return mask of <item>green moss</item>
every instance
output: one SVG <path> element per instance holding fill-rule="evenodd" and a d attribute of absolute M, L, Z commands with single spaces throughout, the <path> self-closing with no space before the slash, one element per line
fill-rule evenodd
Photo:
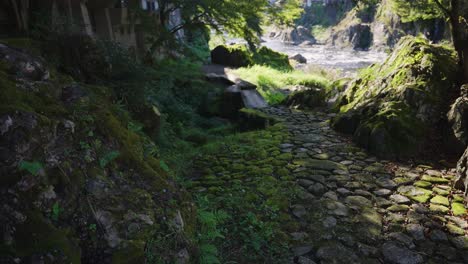
<path fill-rule="evenodd" d="M 442 205 L 449 206 L 449 202 L 448 198 L 440 195 L 437 195 L 431 199 L 431 203 L 438 204 Z"/>
<path fill-rule="evenodd" d="M 466 214 L 466 209 L 464 204 L 459 202 L 453 202 L 451 206 L 452 207 L 452 211 L 455 216 L 465 216 Z"/>
<path fill-rule="evenodd" d="M 415 186 L 423 188 L 428 188 L 432 186 L 432 183 L 425 181 L 418 181 L 414 183 L 414 187 Z"/>
<path fill-rule="evenodd" d="M 426 175 L 422 175 L 424 176 L 420 179 L 427 182 L 436 183 L 440 184 L 440 183 L 444 184 L 442 183 L 448 183 L 449 181 L 449 180 L 439 177 L 432 176 Z"/>
<path fill-rule="evenodd" d="M 429 207 L 429 210 L 433 212 L 445 214 L 449 212 L 449 208 L 445 207 L 447 206 L 433 204 L 431 203 Z"/>
<path fill-rule="evenodd" d="M 26 222 L 16 227 L 14 248 L 18 256 L 24 257 L 39 253 L 45 253 L 58 251 L 59 253 L 64 255 L 67 260 L 66 263 L 81 263 L 81 252 L 77 241 L 71 240 L 72 235 L 70 231 L 65 229 L 59 229 L 50 224 L 39 212 L 32 212 L 28 213 Z"/>
<path fill-rule="evenodd" d="M 112 258 L 112 263 L 119 264 L 137 264 L 144 263 L 145 261 L 145 242 L 143 241 L 128 241 L 128 243 L 126 247 L 117 251 L 113 253 Z"/>
<path fill-rule="evenodd" d="M 457 236 L 461 236 L 465 235 L 465 233 L 464 229 L 461 228 L 455 225 L 450 223 L 451 224 L 447 224 L 447 229 L 449 232 L 450 233 Z"/>

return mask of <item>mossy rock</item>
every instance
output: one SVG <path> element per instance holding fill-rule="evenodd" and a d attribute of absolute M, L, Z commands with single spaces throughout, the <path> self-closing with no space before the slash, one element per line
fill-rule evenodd
<path fill-rule="evenodd" d="M 439 133 L 443 135 L 444 131 L 435 131 L 435 123 L 439 120 L 440 112 L 447 112 L 451 94 L 456 91 L 456 79 L 457 65 L 454 51 L 443 46 L 433 45 L 422 39 L 411 37 L 405 37 L 400 42 L 396 49 L 383 64 L 371 66 L 361 72 L 359 78 L 350 83 L 349 87 L 344 91 L 338 101 L 340 102 L 339 113 L 332 121 L 332 127 L 342 132 L 354 135 L 355 141 L 375 154 L 382 157 L 390 158 L 414 156 L 426 146 L 434 144 L 428 141 L 430 133 Z"/>
<path fill-rule="evenodd" d="M 285 102 L 285 105 L 298 109 L 312 109 L 318 107 L 325 106 L 325 90 L 321 88 L 307 88 L 294 92 L 288 96 Z"/>
<path fill-rule="evenodd" d="M 35 254 L 44 254 L 56 252 L 63 256 L 63 261 L 67 263 L 81 263 L 81 250 L 77 241 L 71 231 L 66 229 L 59 229 L 55 227 L 37 211 L 33 211 L 28 213 L 26 222 L 16 227 L 14 242 L 14 251 L 18 257 L 26 257 Z"/>

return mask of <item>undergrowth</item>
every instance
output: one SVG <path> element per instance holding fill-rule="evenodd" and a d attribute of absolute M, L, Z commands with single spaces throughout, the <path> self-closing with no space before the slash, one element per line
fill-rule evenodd
<path fill-rule="evenodd" d="M 235 74 L 241 78 L 257 85 L 259 91 L 269 104 L 274 105 L 283 102 L 287 96 L 282 90 L 291 86 L 299 85 L 309 87 L 314 87 L 328 89 L 330 86 L 330 81 L 324 76 L 317 73 L 307 73 L 299 70 L 287 71 L 282 71 L 271 68 L 271 67 L 255 65 L 247 68 L 240 68 L 234 71 Z"/>

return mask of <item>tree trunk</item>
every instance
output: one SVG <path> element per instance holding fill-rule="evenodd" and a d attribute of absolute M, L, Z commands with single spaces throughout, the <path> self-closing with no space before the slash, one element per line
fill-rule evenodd
<path fill-rule="evenodd" d="M 462 64 L 463 72 L 463 83 L 468 84 L 468 48 L 466 48 L 460 53 L 462 53 L 463 61 L 462 60 L 463 66 Z M 468 43 L 464 44 L 467 45 L 468 45 Z"/>

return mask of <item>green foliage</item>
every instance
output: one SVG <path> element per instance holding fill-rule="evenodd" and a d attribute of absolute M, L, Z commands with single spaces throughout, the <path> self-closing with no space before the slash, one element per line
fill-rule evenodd
<path fill-rule="evenodd" d="M 27 171 L 33 175 L 38 175 L 39 171 L 43 169 L 43 165 L 39 162 L 35 162 L 21 161 L 19 165 L 19 169 Z"/>
<path fill-rule="evenodd" d="M 166 172 L 170 172 L 170 169 L 166 163 L 162 160 L 160 160 L 160 165 L 161 169 L 162 169 Z"/>
<path fill-rule="evenodd" d="M 60 206 L 58 202 L 53 203 L 52 212 L 51 216 L 54 221 L 58 221 L 59 217 L 61 211 Z"/>
<path fill-rule="evenodd" d="M 410 22 L 420 20 L 425 20 L 437 18 L 443 18 L 445 15 L 442 9 L 437 5 L 435 1 L 439 1 L 444 7 L 448 8 L 450 4 L 449 5 L 449 0 L 414 0 L 410 1 L 402 0 L 391 0 L 393 7 L 398 15 L 402 17 L 403 22 Z"/>
<path fill-rule="evenodd" d="M 206 228 L 203 237 L 211 237 L 216 238 L 201 249 L 207 255 L 212 256 L 213 263 L 226 263 L 233 261 L 240 263 L 285 263 L 288 257 L 288 239 L 285 230 L 293 230 L 290 225 L 289 205 L 295 198 L 296 188 L 288 182 L 287 174 L 284 170 L 288 163 L 289 156 L 280 157 L 279 143 L 287 137 L 287 133 L 281 125 L 275 125 L 263 130 L 229 136 L 219 141 L 214 141 L 201 148 L 194 165 L 197 170 L 201 170 L 203 176 L 194 181 L 187 180 L 183 185 L 197 193 L 199 188 L 206 189 L 197 200 L 197 206 L 201 212 L 199 216 L 199 223 L 205 223 Z M 284 182 L 280 181 L 278 177 L 283 177 Z"/>
<path fill-rule="evenodd" d="M 289 71 L 293 69 L 290 64 L 288 56 L 285 54 L 280 53 L 272 50 L 266 47 L 261 47 L 261 48 L 255 51 L 252 57 L 253 63 L 257 65 L 269 66 L 270 67 L 278 70 L 285 71 Z"/>
<path fill-rule="evenodd" d="M 199 207 L 197 212 L 198 226 L 197 239 L 197 243 L 200 249 L 200 263 L 221 263 L 218 257 L 219 252 L 217 246 L 220 243 L 221 239 L 226 238 L 222 234 L 223 230 L 220 229 L 220 225 L 221 225 L 231 217 L 224 211 L 220 210 L 210 211 L 209 202 L 207 196 L 203 197 L 200 197 L 196 200 Z"/>
<path fill-rule="evenodd" d="M 120 156 L 120 152 L 118 151 L 111 151 L 107 153 L 99 160 L 99 164 L 101 168 L 105 168 L 108 164 Z"/>

